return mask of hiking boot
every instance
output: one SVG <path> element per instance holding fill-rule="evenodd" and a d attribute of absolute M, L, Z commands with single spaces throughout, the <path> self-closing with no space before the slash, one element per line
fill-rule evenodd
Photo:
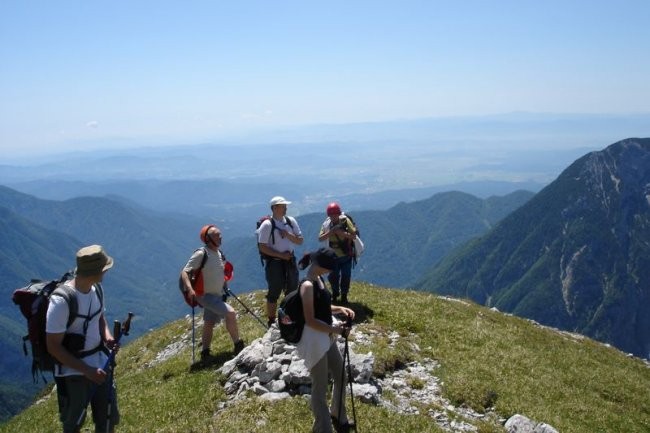
<path fill-rule="evenodd" d="M 345 305 L 349 304 L 348 303 L 348 299 L 347 294 L 343 294 L 341 298 L 341 303 Z"/>
<path fill-rule="evenodd" d="M 276 319 L 274 318 L 269 318 L 267 322 L 268 328 L 271 328 L 275 322 Z"/>
<path fill-rule="evenodd" d="M 356 433 L 356 427 L 354 423 L 349 421 L 349 419 L 346 423 L 340 424 L 337 418 L 333 415 L 331 415 L 331 419 L 333 427 L 336 433 L 347 433 L 351 431 L 355 431 Z"/>
<path fill-rule="evenodd" d="M 239 339 L 235 344 L 234 342 L 234 347 L 233 352 L 235 356 L 237 355 L 244 349 L 245 345 L 244 341 L 241 339 Z"/>
<path fill-rule="evenodd" d="M 210 360 L 211 356 L 210 351 L 210 349 L 205 349 L 201 351 L 200 356 L 201 361 L 204 362 Z"/>
<path fill-rule="evenodd" d="M 336 427 L 336 432 L 339 433 L 348 433 L 352 431 L 356 432 L 356 427 L 354 423 L 349 421 L 347 422 L 342 424 L 338 424 L 338 427 Z"/>

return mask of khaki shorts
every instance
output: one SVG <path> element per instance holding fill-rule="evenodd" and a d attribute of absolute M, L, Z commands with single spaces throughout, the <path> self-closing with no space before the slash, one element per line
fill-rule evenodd
<path fill-rule="evenodd" d="M 222 296 L 211 294 L 205 294 L 205 295 L 198 297 L 197 300 L 204 308 L 204 321 L 218 324 L 224 319 L 229 311 L 229 307 L 227 303 L 223 301 Z"/>

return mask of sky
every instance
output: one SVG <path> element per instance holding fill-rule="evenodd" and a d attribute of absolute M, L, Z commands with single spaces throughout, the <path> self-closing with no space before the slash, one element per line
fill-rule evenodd
<path fill-rule="evenodd" d="M 193 143 L 260 130 L 314 124 L 347 123 L 518 112 L 569 113 L 650 113 L 650 0 L 556 0 L 380 1 L 353 0 L 149 1 L 56 1 L 4 0 L 0 2 L 0 155 L 24 155 L 121 143 Z"/>

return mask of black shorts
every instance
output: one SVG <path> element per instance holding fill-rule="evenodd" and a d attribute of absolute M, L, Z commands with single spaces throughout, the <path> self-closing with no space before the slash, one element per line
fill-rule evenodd
<path fill-rule="evenodd" d="M 294 257 L 290 261 L 275 259 L 267 260 L 265 268 L 265 273 L 268 286 L 267 301 L 270 303 L 276 303 L 282 293 L 286 294 L 298 288 L 298 271 Z"/>

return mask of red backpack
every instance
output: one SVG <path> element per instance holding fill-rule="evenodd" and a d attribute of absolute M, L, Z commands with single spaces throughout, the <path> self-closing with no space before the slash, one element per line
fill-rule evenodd
<path fill-rule="evenodd" d="M 208 256 L 207 251 L 204 246 L 202 247 L 203 257 L 200 265 L 198 269 L 189 273 L 188 273 L 192 287 L 195 292 L 197 296 L 203 295 L 204 291 L 202 270 L 205 265 Z M 179 276 L 179 280 L 178 284 L 179 288 L 183 296 L 185 302 L 191 307 L 201 306 L 197 302 L 195 297 L 190 297 L 188 292 L 185 289 L 183 281 L 182 276 Z"/>
<path fill-rule="evenodd" d="M 45 281 L 33 280 L 26 286 L 15 290 L 12 296 L 12 300 L 20 309 L 23 315 L 27 320 L 28 333 L 22 338 L 24 355 L 28 356 L 26 341 L 30 341 L 32 356 L 32 373 L 35 384 L 38 380 L 38 373 L 46 383 L 44 374 L 46 371 L 53 372 L 55 366 L 59 363 L 48 352 L 46 344 L 46 316 L 51 296 L 61 296 L 69 305 L 69 315 L 67 323 L 68 328 L 75 319 L 79 317 L 77 299 L 73 288 L 63 284 L 73 278 L 72 272 L 67 272 L 58 280 Z M 103 305 L 103 291 L 98 284 L 98 295 Z"/>

